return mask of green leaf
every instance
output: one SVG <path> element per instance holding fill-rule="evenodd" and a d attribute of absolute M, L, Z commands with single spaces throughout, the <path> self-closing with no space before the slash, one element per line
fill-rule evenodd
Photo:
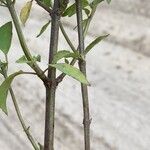
<path fill-rule="evenodd" d="M 76 6 L 77 5 L 73 4 L 69 7 L 68 7 L 62 15 L 63 17 L 67 16 L 70 17 L 75 14 L 76 10 Z"/>
<path fill-rule="evenodd" d="M 68 59 L 65 58 L 64 60 L 66 64 L 70 64 L 69 63 Z"/>
<path fill-rule="evenodd" d="M 88 9 L 90 8 L 84 8 L 85 15 L 86 14 L 89 18 L 91 11 Z"/>
<path fill-rule="evenodd" d="M 93 0 L 91 4 L 90 5 L 91 8 L 96 7 L 102 2 L 105 0 Z"/>
<path fill-rule="evenodd" d="M 65 17 L 66 16 L 70 17 L 74 15 L 76 12 L 76 4 L 75 3 L 73 4 L 66 9 L 62 16 Z M 88 1 L 86 0 L 82 0 L 82 8 L 84 8 L 89 5 Z"/>
<path fill-rule="evenodd" d="M 68 57 L 76 58 L 80 58 L 80 54 L 78 52 L 74 53 L 66 50 L 61 50 L 63 51 L 58 51 L 55 55 L 52 62 L 53 64 L 57 63 L 60 59 L 65 58 L 70 58 Z"/>
<path fill-rule="evenodd" d="M 23 25 L 25 25 L 26 22 L 29 17 L 32 5 L 32 1 L 33 0 L 29 1 L 25 4 L 21 10 L 20 15 L 20 19 Z"/>
<path fill-rule="evenodd" d="M 104 39 L 110 35 L 108 33 L 107 35 L 101 36 L 98 37 L 87 46 L 84 52 L 86 54 L 97 44 Z"/>
<path fill-rule="evenodd" d="M 67 7 L 69 2 L 69 0 L 62 0 L 59 2 L 61 2 L 60 6 L 60 10 L 61 14 L 63 14 Z"/>
<path fill-rule="evenodd" d="M 4 82 L 0 85 L 0 110 L 1 108 L 3 112 L 7 115 L 8 114 L 7 111 L 6 101 L 7 99 L 8 91 L 13 80 L 16 76 L 22 74 L 22 71 L 18 71 L 20 72 L 17 72 L 13 74 L 6 78 Z"/>
<path fill-rule="evenodd" d="M 0 27 L 0 50 L 5 54 L 7 54 L 10 48 L 12 39 L 12 22 L 9 22 Z"/>
<path fill-rule="evenodd" d="M 59 60 L 63 58 L 67 55 L 70 54 L 70 51 L 64 50 L 60 51 L 58 51 L 54 56 L 52 63 L 54 64 L 58 62 Z"/>
<path fill-rule="evenodd" d="M 0 69 L 0 74 L 3 75 L 2 69 L 1 71 Z"/>
<path fill-rule="evenodd" d="M 51 7 L 51 0 L 43 0 L 43 2 L 46 6 Z"/>
<path fill-rule="evenodd" d="M 41 60 L 41 56 L 40 55 L 34 56 L 33 57 L 33 61 L 28 61 L 25 55 L 23 55 L 23 56 L 19 58 L 16 62 L 17 63 L 30 63 L 38 61 L 39 63 Z"/>
<path fill-rule="evenodd" d="M 42 35 L 45 30 L 46 30 L 49 25 L 51 21 L 48 21 L 41 29 L 38 35 L 36 36 L 38 37 Z"/>
<path fill-rule="evenodd" d="M 67 75 L 68 75 L 82 83 L 88 85 L 90 85 L 83 73 L 78 69 L 77 68 L 65 63 L 60 63 L 56 64 L 50 64 L 50 66 L 55 68 L 64 73 Z"/>
<path fill-rule="evenodd" d="M 4 72 L 6 71 L 8 64 L 9 63 L 3 62 L 0 60 L 0 75 L 1 73 L 4 77 Z"/>
<path fill-rule="evenodd" d="M 41 62 L 41 56 L 39 55 L 35 56 L 33 56 L 33 61 L 36 62 Z"/>
<path fill-rule="evenodd" d="M 16 62 L 17 63 L 26 63 L 30 62 L 30 60 L 29 62 L 25 56 L 23 56 L 19 58 Z"/>

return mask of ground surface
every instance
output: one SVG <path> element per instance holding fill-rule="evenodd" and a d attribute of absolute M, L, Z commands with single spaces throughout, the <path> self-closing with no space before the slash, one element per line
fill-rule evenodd
<path fill-rule="evenodd" d="M 149 0 L 112 0 L 112 4 L 110 5 L 103 4 L 98 10 L 94 20 L 94 24 L 91 26 L 89 34 L 86 40 L 87 43 L 100 34 L 109 33 L 110 37 L 95 48 L 91 54 L 87 56 L 88 64 L 88 78 L 91 83 L 91 87 L 89 88 L 91 109 L 92 125 L 91 124 L 92 136 L 92 150 L 149 150 L 150 144 L 149 140 L 150 138 L 150 100 L 150 58 L 149 60 L 150 52 L 150 10 Z M 56 142 L 55 144 L 56 150 L 83 150 L 82 142 L 83 140 L 82 133 L 82 106 L 80 94 L 80 84 L 70 78 L 66 78 L 58 89 L 56 105 Z M 30 76 L 21 76 L 14 81 L 13 86 L 24 117 L 36 139 L 42 143 L 43 139 L 44 113 L 44 106 L 45 92 L 42 83 Z M 0 149 L 7 150 L 32 150 L 30 144 L 26 138 L 15 115 L 14 109 L 10 98 L 8 99 L 9 115 L 7 118 L 1 111 L 0 114 L 1 118 L 0 125 Z M 33 53 L 42 55 L 43 64 L 39 64 L 44 68 L 46 67 L 48 45 L 46 44 L 49 40 L 47 32 L 41 38 L 37 39 L 35 38 L 40 28 L 48 19 L 48 15 L 46 14 L 37 7 L 36 7 L 32 12 L 30 21 L 27 24 L 24 30 L 28 44 Z M 28 70 L 29 68 L 25 65 L 17 65 L 13 62 L 22 55 L 21 49 L 18 45 L 18 41 L 15 34 L 14 36 L 12 49 L 9 55 L 11 59 L 10 72 L 20 69 Z M 64 20 L 64 24 L 70 28 L 65 30 L 70 34 L 73 42 L 75 42 L 76 32 L 71 30 L 74 28 L 75 18 L 72 20 Z M 0 24 L 2 24 L 8 20 L 9 16 L 7 10 L 0 8 Z M 60 34 L 61 42 L 58 48 L 63 49 L 68 46 Z M 17 3 L 18 13 L 24 1 L 22 1 Z M 37 11 L 41 11 L 41 13 L 37 15 Z"/>

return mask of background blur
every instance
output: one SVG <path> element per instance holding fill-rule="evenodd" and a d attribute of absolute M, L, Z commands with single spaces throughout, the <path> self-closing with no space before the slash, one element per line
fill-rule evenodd
<path fill-rule="evenodd" d="M 109 5 L 105 2 L 99 7 L 95 16 L 88 35 L 86 39 L 86 45 L 96 37 L 109 32 L 110 36 L 94 48 L 92 52 L 87 56 L 88 72 L 88 78 L 91 84 L 89 89 L 92 121 L 91 127 L 92 137 L 92 150 L 149 150 L 150 144 L 150 69 L 150 10 L 149 0 L 112 0 L 112 3 Z M 56 131 L 55 129 L 56 141 L 55 146 L 56 150 L 83 150 L 82 109 L 82 103 L 80 93 L 80 84 L 67 76 L 58 89 L 56 105 Z M 13 82 L 13 86 L 24 117 L 27 124 L 30 126 L 30 130 L 39 142 L 43 143 L 44 119 L 45 92 L 42 84 L 39 80 L 29 75 L 19 77 Z M 0 149 L 7 150 L 32 150 L 30 144 L 22 130 L 15 113 L 11 99 L 9 96 L 8 101 L 9 114 L 7 118 L 0 110 Z M 27 23 L 25 28 L 23 27 L 27 42 L 33 54 L 40 54 L 42 57 L 41 67 L 45 70 L 48 52 L 49 31 L 45 32 L 38 40 L 36 36 L 43 24 L 47 22 L 49 18 L 48 14 L 35 5 L 30 18 Z M 30 70 L 29 66 L 15 64 L 15 60 L 23 55 L 20 47 L 18 41 L 16 34 L 13 35 L 13 44 L 9 54 L 10 68 L 10 73 L 20 69 L 25 70 Z M 76 26 L 75 15 L 71 20 L 67 18 L 63 19 L 67 32 L 71 37 L 72 41 L 77 45 L 76 31 L 72 29 Z M 0 26 L 11 19 L 6 8 L 0 8 Z M 60 33 L 60 42 L 59 49 L 69 48 L 66 43 L 62 35 Z M 25 2 L 25 0 L 18 1 L 16 6 L 18 13 Z M 2 54 L 0 52 L 0 58 L 3 58 Z"/>

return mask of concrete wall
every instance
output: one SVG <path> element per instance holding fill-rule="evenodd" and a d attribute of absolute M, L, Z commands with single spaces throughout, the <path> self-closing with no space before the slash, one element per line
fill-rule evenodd
<path fill-rule="evenodd" d="M 92 150 L 149 150 L 150 144 L 149 140 L 150 138 L 150 100 L 150 58 L 150 21 L 149 17 L 150 15 L 149 8 L 150 10 L 149 0 L 112 0 L 111 5 L 103 4 L 99 7 L 88 35 L 86 39 L 86 45 L 99 35 L 106 33 L 110 33 L 110 37 L 94 48 L 92 52 L 87 56 L 88 72 L 88 78 L 91 84 L 89 89 L 92 123 L 91 127 L 92 137 Z M 55 146 L 56 150 L 83 150 L 82 109 L 82 105 L 80 93 L 80 84 L 67 76 L 58 89 L 56 105 L 56 141 Z M 37 79 L 31 76 L 20 76 L 12 84 L 26 122 L 30 127 L 30 129 L 37 141 L 43 143 L 44 119 L 45 91 L 42 83 Z M 9 117 L 0 112 L 0 150 L 33 150 L 21 128 L 15 113 L 11 99 L 9 96 L 8 101 Z M 48 19 L 48 15 L 39 8 L 34 5 L 34 9 L 31 14 L 31 18 L 23 29 L 26 36 L 27 42 L 33 54 L 40 54 L 42 57 L 42 63 L 39 65 L 45 70 L 46 64 L 48 49 L 49 31 L 37 39 L 36 36 L 40 28 Z M 20 57 L 22 53 L 16 34 L 14 34 L 13 43 L 9 56 L 10 60 L 10 73 L 20 69 L 29 70 L 28 66 L 15 64 L 15 60 Z M 75 23 L 75 17 L 68 21 L 66 17 L 63 21 L 67 32 L 71 36 L 72 42 L 76 43 L 76 32 L 74 29 Z M 0 8 L 0 24 L 10 20 L 8 12 L 5 8 Z M 69 48 L 61 34 L 60 39 L 59 49 Z M 17 1 L 17 11 L 19 12 L 24 1 Z"/>

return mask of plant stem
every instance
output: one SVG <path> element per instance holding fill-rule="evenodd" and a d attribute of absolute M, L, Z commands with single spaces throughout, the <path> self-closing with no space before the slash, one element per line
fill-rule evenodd
<path fill-rule="evenodd" d="M 31 54 L 28 48 L 23 34 L 19 21 L 18 17 L 16 13 L 16 10 L 15 10 L 13 2 L 10 0 L 6 0 L 7 4 L 7 6 L 11 15 L 13 21 L 16 29 L 17 33 L 20 43 L 21 46 L 24 53 L 26 57 L 29 61 L 33 61 L 31 60 L 33 59 Z M 46 75 L 45 77 L 45 73 L 44 75 L 43 72 L 35 62 L 34 62 L 32 66 L 31 66 L 35 71 L 41 80 L 42 79 L 43 81 L 47 80 Z"/>
<path fill-rule="evenodd" d="M 46 104 L 45 121 L 45 133 L 44 146 L 44 150 L 54 150 L 54 129 L 55 111 L 55 94 L 57 85 L 56 82 L 56 69 L 51 67 L 48 70 L 48 77 L 50 81 L 50 86 L 46 85 Z M 54 0 L 54 5 L 52 10 L 51 17 L 52 22 L 51 29 L 50 47 L 49 52 L 49 64 L 51 64 L 54 56 L 57 52 L 58 45 L 59 29 L 60 13 L 59 15 L 60 9 L 60 0 Z"/>
<path fill-rule="evenodd" d="M 12 88 L 10 86 L 9 91 L 15 108 L 15 110 L 17 114 L 17 116 L 21 124 L 23 129 L 27 136 L 27 137 L 31 143 L 35 150 L 39 150 L 38 146 L 35 141 L 29 130 L 29 127 L 27 127 L 22 116 L 21 112 L 19 108 L 19 106 L 16 99 L 15 95 Z M 6 70 L 3 70 L 3 75 L 5 79 L 7 78 L 8 66 L 7 66 Z M 9 63 L 8 62 L 8 58 L 6 54 L 5 56 L 5 59 L 7 63 L 8 65 Z M 32 74 L 34 73 L 28 72 L 24 72 L 24 74 Z"/>
<path fill-rule="evenodd" d="M 89 15 L 88 20 L 85 26 L 84 31 L 84 36 L 85 38 L 87 34 L 89 29 L 90 24 L 96 11 L 97 7 L 98 6 L 94 6 L 92 9 L 90 16 Z"/>
<path fill-rule="evenodd" d="M 71 49 L 72 49 L 73 53 L 75 50 L 78 50 L 79 45 L 76 49 L 74 46 L 68 36 L 61 22 L 60 23 L 60 28 L 62 32 L 62 33 Z M 96 8 L 96 6 L 92 9 L 91 14 L 89 17 L 84 29 L 84 37 L 86 37 L 90 24 L 96 11 L 97 6 Z M 59 84 L 63 79 L 66 75 L 67 74 L 61 73 L 57 78 L 57 84 Z M 76 63 L 77 59 L 73 58 L 70 64 L 70 65 L 74 65 Z"/>
<path fill-rule="evenodd" d="M 84 129 L 84 138 L 85 150 L 90 150 L 90 122 L 91 124 L 89 109 L 88 91 L 87 85 L 83 84 L 81 84 L 82 97 L 83 103 L 83 109 L 84 117 L 83 121 Z M 76 0 L 76 5 L 77 21 L 78 30 L 79 46 L 79 52 L 82 56 L 84 59 L 85 60 L 80 59 L 79 62 L 79 67 L 82 73 L 86 76 L 86 64 L 84 52 L 84 33 L 82 23 L 83 18 L 82 13 L 82 2 L 80 0 Z"/>
<path fill-rule="evenodd" d="M 67 34 L 61 22 L 60 21 L 60 25 L 59 23 L 61 31 L 66 40 L 68 44 L 74 53 L 75 52 L 76 52 L 77 49 L 75 48 Z"/>
<path fill-rule="evenodd" d="M 39 148 L 31 134 L 29 130 L 29 127 L 27 127 L 24 121 L 19 108 L 16 98 L 13 91 L 11 87 L 9 88 L 11 89 L 9 89 L 12 99 L 16 112 L 19 120 L 25 133 L 26 133 L 27 137 L 31 143 L 35 150 L 39 150 Z"/>

